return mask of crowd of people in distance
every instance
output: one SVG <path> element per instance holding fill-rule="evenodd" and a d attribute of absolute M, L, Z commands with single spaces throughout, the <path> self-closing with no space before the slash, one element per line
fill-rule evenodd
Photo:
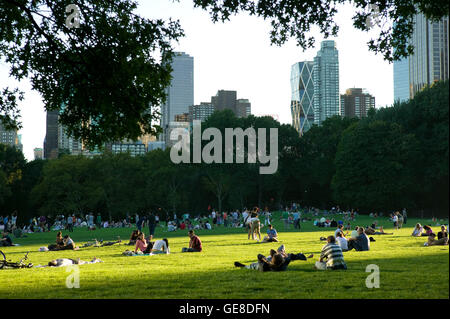
<path fill-rule="evenodd" d="M 14 231 L 23 233 L 42 232 L 57 230 L 56 241 L 44 248 L 51 251 L 68 250 L 76 250 L 93 246 L 103 247 L 123 243 L 119 236 L 117 241 L 104 242 L 95 240 L 78 247 L 68 234 L 63 235 L 63 230 L 72 233 L 75 227 L 84 227 L 90 230 L 101 228 L 133 228 L 127 245 L 134 247 L 122 253 L 127 256 L 166 254 L 171 254 L 169 239 L 165 238 L 154 240 L 156 227 L 160 227 L 164 232 L 187 231 L 189 239 L 188 247 L 182 248 L 181 252 L 203 252 L 202 240 L 195 234 L 195 230 L 211 230 L 220 227 L 231 227 L 242 228 L 247 234 L 247 238 L 262 243 L 280 242 L 279 235 L 273 224 L 272 214 L 267 207 L 263 210 L 255 207 L 250 210 L 246 209 L 220 212 L 210 208 L 206 216 L 198 215 L 193 217 L 188 213 L 180 214 L 166 214 L 165 225 L 161 221 L 159 215 L 152 212 L 143 212 L 134 215 L 126 214 L 126 217 L 117 221 L 103 220 L 101 214 L 88 213 L 84 215 L 72 215 L 42 216 L 30 219 L 28 225 L 17 226 L 17 213 L 7 216 L 0 216 L 0 229 L 2 236 L 0 240 L 0 247 L 13 245 L 10 234 Z M 354 250 L 358 252 L 369 251 L 375 235 L 394 235 L 384 231 L 383 226 L 378 224 L 377 218 L 383 218 L 383 213 L 371 213 L 370 217 L 375 219 L 371 225 L 352 227 L 351 222 L 356 220 L 358 213 L 355 209 L 344 211 L 337 207 L 327 211 L 321 211 L 315 208 L 302 208 L 295 204 L 282 210 L 280 217 L 284 230 L 301 229 L 301 222 L 311 221 L 314 226 L 335 229 L 333 234 L 319 239 L 326 242 L 314 267 L 318 270 L 346 270 L 347 266 L 344 259 L 344 253 Z M 285 271 L 292 261 L 313 258 L 313 254 L 306 255 L 302 253 L 286 253 L 285 245 L 281 245 L 276 251 L 272 249 L 267 256 L 259 254 L 256 261 L 247 265 L 237 262 L 233 263 L 236 267 L 263 271 Z M 444 225 L 440 225 L 440 230 L 436 235 L 430 225 L 415 224 L 412 237 L 428 237 L 425 246 L 448 245 L 448 228 Z M 91 262 L 78 259 L 61 258 L 50 261 L 45 267 L 57 267 L 74 264 L 85 264 L 102 262 L 95 257 Z M 395 230 L 401 229 L 407 222 L 407 213 L 404 209 L 387 215 Z M 148 227 L 148 237 L 142 231 Z M 264 237 L 260 232 L 265 226 Z"/>

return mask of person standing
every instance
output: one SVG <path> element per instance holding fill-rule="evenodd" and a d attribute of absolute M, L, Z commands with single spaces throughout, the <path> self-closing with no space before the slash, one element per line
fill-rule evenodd
<path fill-rule="evenodd" d="M 298 211 L 295 211 L 293 214 L 294 229 L 300 229 L 300 215 Z"/>
<path fill-rule="evenodd" d="M 398 230 L 398 216 L 396 211 L 393 215 L 392 219 L 393 223 L 393 225 L 394 229 Z"/>
<path fill-rule="evenodd" d="M 401 229 L 403 225 L 404 221 L 403 216 L 400 212 L 397 212 L 398 220 L 398 228 Z"/>
<path fill-rule="evenodd" d="M 405 226 L 407 223 L 407 212 L 405 207 L 402 212 L 403 218 L 403 222 Z"/>
<path fill-rule="evenodd" d="M 73 216 L 70 216 L 70 214 L 67 218 L 67 227 L 70 232 L 73 232 Z"/>
<path fill-rule="evenodd" d="M 149 237 L 150 235 L 149 240 L 150 242 L 153 238 L 155 230 L 156 224 L 156 219 L 153 213 L 154 212 L 150 212 L 147 219 L 148 219 Z"/>
<path fill-rule="evenodd" d="M 282 219 L 284 223 L 285 229 L 286 230 L 288 229 L 289 219 L 289 215 L 290 215 L 287 209 L 282 213 Z"/>

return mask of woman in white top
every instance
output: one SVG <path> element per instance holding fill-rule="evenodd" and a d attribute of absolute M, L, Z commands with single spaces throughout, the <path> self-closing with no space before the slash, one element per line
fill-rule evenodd
<path fill-rule="evenodd" d="M 419 222 L 414 229 L 414 230 L 412 234 L 412 236 L 418 237 L 422 237 L 421 236 L 423 232 L 423 228 Z"/>
<path fill-rule="evenodd" d="M 165 237 L 164 239 L 155 241 L 151 250 L 151 253 L 156 254 L 160 254 L 162 253 L 169 254 L 170 252 L 168 240 Z"/>

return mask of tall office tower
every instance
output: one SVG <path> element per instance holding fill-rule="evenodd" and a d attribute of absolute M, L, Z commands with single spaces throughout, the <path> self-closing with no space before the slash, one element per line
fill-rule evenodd
<path fill-rule="evenodd" d="M 166 90 L 167 95 L 167 99 L 161 108 L 161 126 L 165 132 L 159 138 L 167 142 L 169 123 L 175 121 L 175 115 L 181 114 L 189 112 L 189 106 L 194 104 L 194 58 L 183 52 L 179 52 L 175 54 L 172 63 L 173 70 L 171 74 L 172 77 L 171 84 Z"/>
<path fill-rule="evenodd" d="M 414 48 L 414 54 L 409 57 L 409 96 L 412 100 L 416 93 L 422 90 L 426 85 L 430 85 L 437 81 L 449 79 L 449 21 L 448 16 L 443 18 L 438 22 L 432 22 L 426 18 L 423 14 L 419 14 L 414 17 L 415 26 L 413 34 L 410 40 Z"/>
<path fill-rule="evenodd" d="M 82 153 L 82 145 L 81 141 L 77 140 L 74 138 L 69 136 L 66 132 L 66 130 L 64 126 L 60 124 L 58 124 L 58 149 L 60 150 L 64 150 L 68 151 L 71 155 L 78 155 Z"/>
<path fill-rule="evenodd" d="M 237 117 L 242 118 L 244 118 L 250 115 L 251 115 L 251 104 L 248 99 L 237 99 L 236 102 L 236 113 Z"/>
<path fill-rule="evenodd" d="M 7 130 L 0 122 L 0 143 L 2 144 L 6 144 L 10 146 L 14 146 L 20 150 L 20 146 L 19 137 L 17 133 L 17 130 Z"/>
<path fill-rule="evenodd" d="M 409 92 L 409 58 L 404 58 L 400 60 L 393 62 L 394 92 L 394 101 L 404 102 L 409 100 L 410 95 Z"/>
<path fill-rule="evenodd" d="M 192 122 L 191 123 L 195 120 L 205 121 L 206 119 L 214 113 L 215 109 L 211 102 L 201 102 L 200 105 L 193 105 L 189 106 L 189 122 Z"/>
<path fill-rule="evenodd" d="M 211 97 L 211 102 L 215 109 L 220 111 L 226 109 L 231 109 L 237 115 L 236 110 L 237 92 L 233 91 L 219 90 L 216 95 L 216 96 Z"/>
<path fill-rule="evenodd" d="M 314 122 L 314 90 L 313 73 L 314 63 L 309 61 L 295 63 L 291 68 L 291 76 L 290 80 L 291 84 L 291 105 L 292 125 L 301 135 L 308 130 L 309 130 Z"/>
<path fill-rule="evenodd" d="M 46 134 L 44 142 L 44 158 L 49 159 L 58 158 L 58 123 L 59 111 L 47 111 L 46 120 Z"/>
<path fill-rule="evenodd" d="M 346 90 L 346 94 L 340 95 L 341 103 L 341 115 L 347 117 L 355 117 L 360 118 L 367 117 L 367 111 L 371 108 L 375 108 L 375 98 L 366 91 L 361 88 L 351 88 Z"/>
<path fill-rule="evenodd" d="M 335 115 L 340 115 L 339 100 L 339 64 L 338 51 L 334 40 L 326 40 L 321 42 L 321 48 L 314 59 L 313 81 L 314 83 L 314 123 L 319 125 L 326 119 Z"/>

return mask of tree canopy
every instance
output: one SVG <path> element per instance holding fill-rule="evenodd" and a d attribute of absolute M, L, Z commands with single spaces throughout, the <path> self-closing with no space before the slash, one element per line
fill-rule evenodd
<path fill-rule="evenodd" d="M 156 123 L 159 118 L 159 108 L 167 96 L 165 90 L 171 83 L 171 63 L 173 55 L 172 43 L 185 35 L 178 21 L 158 19 L 151 20 L 141 17 L 134 13 L 138 3 L 131 0 L 1 0 L 0 5 L 0 55 L 10 67 L 10 75 L 19 80 L 29 77 L 32 86 L 42 97 L 46 110 L 59 110 L 61 123 L 66 127 L 69 134 L 82 141 L 89 147 L 102 146 L 105 142 L 124 139 L 135 139 L 144 134 L 156 134 L 162 130 Z M 271 21 L 272 30 L 269 36 L 273 44 L 281 45 L 291 38 L 295 38 L 298 45 L 304 49 L 314 46 L 316 40 L 307 33 L 316 25 L 326 37 L 337 35 L 339 27 L 334 20 L 338 5 L 352 2 L 355 12 L 353 19 L 355 28 L 366 31 L 372 28 L 371 19 L 376 18 L 383 22 L 377 37 L 368 43 L 369 49 L 382 54 L 386 60 L 392 61 L 413 52 L 413 47 L 407 42 L 413 31 L 413 15 L 421 11 L 430 19 L 436 20 L 448 15 L 449 4 L 448 0 L 304 0 L 235 0 L 231 1 L 193 0 L 193 5 L 209 12 L 213 21 L 227 21 L 233 14 L 246 13 Z M 15 88 L 0 88 L 0 121 L 9 128 L 20 128 L 20 114 L 17 102 L 23 99 L 23 94 Z M 69 19 L 68 5 L 74 5 L 78 8 L 81 22 L 74 27 L 76 20 Z"/>

